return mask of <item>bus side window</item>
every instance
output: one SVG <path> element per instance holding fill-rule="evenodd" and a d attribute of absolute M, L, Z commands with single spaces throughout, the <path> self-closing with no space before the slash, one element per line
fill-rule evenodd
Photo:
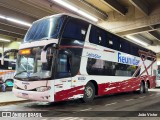
<path fill-rule="evenodd" d="M 76 19 L 69 19 L 69 20 L 65 27 L 64 32 L 62 37 L 65 38 L 74 39 L 84 41 L 85 39 L 85 37 L 89 24 L 83 21 Z"/>
<path fill-rule="evenodd" d="M 107 47 L 109 43 L 108 44 L 107 36 L 107 32 L 106 31 L 101 29 L 100 35 L 101 37 L 101 42 L 98 44 L 105 47 Z"/>
<path fill-rule="evenodd" d="M 107 46 L 108 44 L 107 40 L 107 36 L 106 31 L 105 31 L 102 29 L 98 28 L 94 26 L 92 26 L 89 39 L 89 42 L 99 45 L 103 46 Z"/>
<path fill-rule="evenodd" d="M 120 51 L 126 53 L 130 54 L 131 48 L 130 47 L 130 43 L 125 40 L 121 40 L 121 47 Z"/>
<path fill-rule="evenodd" d="M 113 41 L 113 37 L 111 33 L 108 33 L 107 36 L 108 41 L 109 39 L 109 43 L 107 47 L 111 48 L 112 50 L 113 48 L 113 43 L 114 45 Z"/>
<path fill-rule="evenodd" d="M 132 45 L 131 48 L 131 54 L 135 56 L 139 56 L 138 51 L 139 48 L 136 46 Z"/>
<path fill-rule="evenodd" d="M 113 38 L 113 49 L 118 50 L 120 50 L 120 44 L 119 37 L 114 35 Z"/>
<path fill-rule="evenodd" d="M 90 43 L 99 44 L 99 37 L 95 26 L 92 26 L 91 29 L 90 33 L 89 40 Z"/>

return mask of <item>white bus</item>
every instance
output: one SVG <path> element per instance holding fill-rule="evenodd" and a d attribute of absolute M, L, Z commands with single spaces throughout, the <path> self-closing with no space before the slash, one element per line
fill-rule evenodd
<path fill-rule="evenodd" d="M 91 102 L 95 96 L 132 91 L 138 91 L 142 93 L 148 92 L 148 89 L 155 87 L 155 81 L 156 75 L 153 74 L 153 70 L 156 69 L 156 58 L 155 53 L 135 44 L 132 43 L 108 31 L 107 31 L 80 17 L 68 14 L 59 14 L 43 18 L 33 23 L 33 24 L 26 34 L 23 42 L 20 47 L 17 60 L 16 71 L 13 90 L 14 94 L 18 97 L 34 100 L 43 101 L 54 102 L 81 98 L 84 102 Z"/>
<path fill-rule="evenodd" d="M 157 61 L 157 69 L 156 76 L 157 74 L 156 79 L 156 87 L 160 87 L 160 61 Z"/>
<path fill-rule="evenodd" d="M 16 59 L 18 51 L 17 49 L 8 49 L 10 50 L 6 50 L 4 53 L 4 54 L 3 58 L 1 53 L 0 56 L 0 79 L 5 83 L 7 83 L 5 84 L 9 86 L 11 85 L 10 81 L 11 82 L 13 83 L 13 79 L 15 71 L 16 63 Z"/>

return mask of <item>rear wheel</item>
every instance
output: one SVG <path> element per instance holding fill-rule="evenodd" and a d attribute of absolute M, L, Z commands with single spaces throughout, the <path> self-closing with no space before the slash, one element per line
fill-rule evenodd
<path fill-rule="evenodd" d="M 93 84 L 93 83 L 90 82 L 88 83 L 87 84 L 85 87 L 83 99 L 83 101 L 87 103 L 88 102 L 92 102 L 95 96 L 95 88 Z"/>
<path fill-rule="evenodd" d="M 144 93 L 148 93 L 149 85 L 148 81 L 147 83 L 146 81 Z"/>
<path fill-rule="evenodd" d="M 145 89 L 145 86 L 143 82 L 141 82 L 140 87 L 139 93 L 141 94 L 144 93 Z"/>

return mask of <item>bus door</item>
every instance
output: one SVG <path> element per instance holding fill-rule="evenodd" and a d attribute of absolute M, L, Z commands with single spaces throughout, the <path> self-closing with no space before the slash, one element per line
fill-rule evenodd
<path fill-rule="evenodd" d="M 58 55 L 57 58 L 56 71 L 57 71 L 55 76 L 56 76 L 55 82 L 54 86 L 55 84 L 55 96 L 59 96 L 58 98 L 62 100 L 63 100 L 67 99 L 69 95 L 68 96 L 69 92 L 69 89 L 71 89 L 72 82 L 71 71 L 71 62 L 70 64 L 71 58 L 69 54 L 68 55 L 66 51 L 62 50 L 60 50 Z"/>

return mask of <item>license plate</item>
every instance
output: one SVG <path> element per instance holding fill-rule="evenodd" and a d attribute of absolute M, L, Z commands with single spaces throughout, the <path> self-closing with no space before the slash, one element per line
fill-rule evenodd
<path fill-rule="evenodd" d="M 22 93 L 22 96 L 25 98 L 29 98 L 28 94 L 26 93 Z"/>

